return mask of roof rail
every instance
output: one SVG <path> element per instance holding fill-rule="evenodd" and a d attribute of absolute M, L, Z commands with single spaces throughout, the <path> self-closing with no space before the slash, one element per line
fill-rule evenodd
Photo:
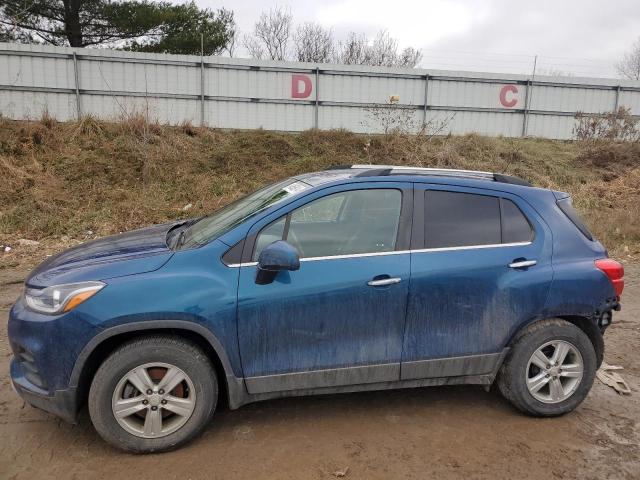
<path fill-rule="evenodd" d="M 374 165 L 359 164 L 355 165 L 347 166 L 341 168 L 346 168 L 363 170 L 355 176 L 361 177 L 370 176 L 383 176 L 407 174 L 454 177 L 494 181 L 502 183 L 527 186 L 532 186 L 530 183 L 518 177 L 507 175 L 483 171 L 452 169 L 386 165 Z"/>

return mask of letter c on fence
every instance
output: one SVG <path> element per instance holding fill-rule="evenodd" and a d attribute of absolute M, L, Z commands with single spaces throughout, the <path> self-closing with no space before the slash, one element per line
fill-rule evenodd
<path fill-rule="evenodd" d="M 299 74 L 293 74 L 291 84 L 291 98 L 305 98 L 309 97 L 312 91 L 312 84 L 311 80 L 307 75 Z"/>
<path fill-rule="evenodd" d="M 514 95 L 518 93 L 518 89 L 516 85 L 506 85 L 501 88 L 499 96 L 500 102 L 504 107 L 511 108 L 517 105 L 518 99 L 517 97 L 513 96 L 509 99 L 507 99 L 507 95 L 510 93 Z"/>

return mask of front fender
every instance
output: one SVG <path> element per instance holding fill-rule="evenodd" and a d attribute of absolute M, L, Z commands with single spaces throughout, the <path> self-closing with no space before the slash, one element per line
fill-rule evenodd
<path fill-rule="evenodd" d="M 208 329 L 194 322 L 182 320 L 144 320 L 146 321 L 130 322 L 105 329 L 95 336 L 87 343 L 78 356 L 70 376 L 69 388 L 77 389 L 81 387 L 80 382 L 93 353 L 105 342 L 114 337 L 122 334 L 139 333 L 162 330 L 181 331 L 187 331 L 192 332 L 205 340 L 215 353 L 224 372 L 228 395 L 229 404 L 230 408 L 236 408 L 244 403 L 245 391 L 243 379 L 235 375 L 228 355 L 220 340 Z"/>

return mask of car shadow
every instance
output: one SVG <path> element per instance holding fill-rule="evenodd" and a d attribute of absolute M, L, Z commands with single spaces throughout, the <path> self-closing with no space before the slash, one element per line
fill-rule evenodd
<path fill-rule="evenodd" d="M 427 415 L 456 417 L 474 415 L 480 412 L 483 416 L 502 417 L 516 416 L 521 415 L 493 387 L 489 393 L 479 386 L 438 386 L 391 390 L 319 395 L 309 396 L 286 397 L 252 403 L 235 410 L 225 408 L 218 411 L 207 431 L 224 430 L 245 423 L 250 423 L 256 427 L 282 421 L 284 416 L 288 421 L 304 423 L 311 421 L 333 420 L 337 417 L 344 419 L 353 416 L 377 418 L 398 415 Z"/>

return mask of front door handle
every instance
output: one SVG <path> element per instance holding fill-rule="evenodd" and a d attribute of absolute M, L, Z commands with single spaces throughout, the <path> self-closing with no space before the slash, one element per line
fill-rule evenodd
<path fill-rule="evenodd" d="M 522 260 L 524 261 L 519 261 L 513 262 L 509 264 L 509 267 L 514 269 L 525 268 L 533 266 L 537 264 L 537 260 Z"/>
<path fill-rule="evenodd" d="M 375 279 L 368 282 L 367 281 L 367 285 L 372 286 L 386 286 L 399 283 L 402 279 L 399 277 L 391 277 L 389 278 Z"/>

